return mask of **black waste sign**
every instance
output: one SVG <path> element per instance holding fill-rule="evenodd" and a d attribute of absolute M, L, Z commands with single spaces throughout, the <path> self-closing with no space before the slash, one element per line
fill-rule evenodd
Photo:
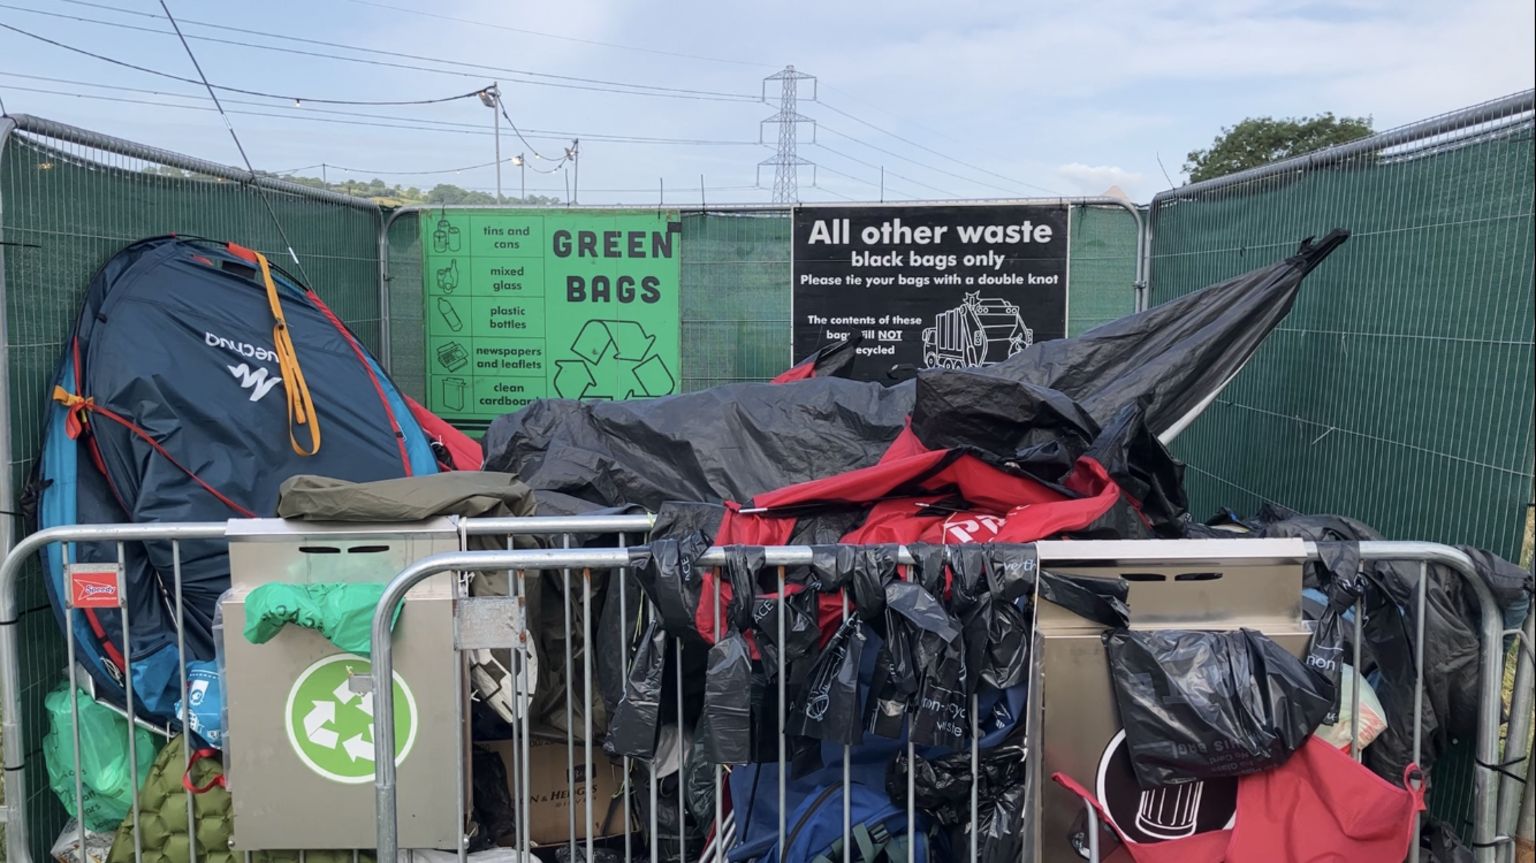
<path fill-rule="evenodd" d="M 885 382 L 923 368 L 962 368 L 995 364 L 1039 341 L 1065 337 L 1067 303 L 1068 209 L 1064 206 L 798 207 L 794 212 L 793 354 L 797 359 L 830 342 L 861 336 L 852 377 Z"/>

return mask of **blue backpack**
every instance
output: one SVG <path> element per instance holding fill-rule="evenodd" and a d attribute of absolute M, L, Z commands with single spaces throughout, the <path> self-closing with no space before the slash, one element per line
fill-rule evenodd
<path fill-rule="evenodd" d="M 930 819 L 920 811 L 915 814 L 916 837 L 908 834 L 908 816 L 905 808 L 893 805 L 883 790 L 856 783 L 849 786 L 849 841 L 852 847 L 847 859 L 852 863 L 908 863 L 910 854 L 912 863 L 929 863 L 931 854 L 942 860 L 946 856 L 930 846 L 940 838 L 930 835 Z M 840 784 L 826 786 L 819 794 L 803 800 L 787 819 L 783 857 L 779 855 L 779 842 L 773 842 L 759 859 L 791 863 L 842 863 L 845 859 L 844 843 L 843 790 Z"/>

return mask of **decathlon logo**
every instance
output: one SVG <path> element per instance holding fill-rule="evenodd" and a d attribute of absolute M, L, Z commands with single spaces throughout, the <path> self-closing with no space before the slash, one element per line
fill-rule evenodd
<path fill-rule="evenodd" d="M 259 367 L 253 370 L 245 362 L 238 365 L 226 367 L 235 378 L 240 381 L 242 389 L 252 390 L 248 401 L 257 402 L 281 381 L 280 377 L 273 376 L 269 377 L 269 370 L 263 367 Z"/>
<path fill-rule="evenodd" d="M 239 342 L 205 331 L 205 344 L 210 347 L 222 348 L 242 357 L 261 362 L 277 362 L 277 357 L 272 349 L 244 342 Z"/>

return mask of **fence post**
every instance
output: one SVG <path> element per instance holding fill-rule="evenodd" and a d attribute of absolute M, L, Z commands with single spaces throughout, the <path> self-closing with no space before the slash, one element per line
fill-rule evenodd
<path fill-rule="evenodd" d="M 390 280 L 388 230 L 395 214 L 385 215 L 381 210 L 379 220 L 376 246 L 378 258 L 378 297 L 380 325 L 378 359 L 386 374 L 392 376 L 394 372 L 392 358 L 392 331 L 390 317 Z"/>
<path fill-rule="evenodd" d="M 391 283 L 393 279 L 389 233 L 396 220 L 407 213 L 417 214 L 426 209 L 421 205 L 408 205 L 393 209 L 386 214 L 381 209 L 378 239 L 379 273 L 379 300 L 381 315 L 380 361 L 386 373 L 393 377 L 397 376 L 393 365 L 391 317 Z M 427 394 L 423 391 L 421 400 L 426 404 Z"/>
<path fill-rule="evenodd" d="M 0 683 L 8 693 L 16 693 L 15 706 L 6 698 L 8 708 L 0 719 L 0 732 L 3 736 L 3 755 L 5 803 L 0 809 L 6 829 L 5 855 L 8 861 L 28 860 L 24 820 L 10 818 L 11 813 L 22 811 L 15 806 L 23 799 L 22 772 L 19 768 L 23 748 L 19 716 L 14 707 L 19 706 L 18 668 L 0 668 L 0 674 L 5 678 Z M 10 380 L 6 280 L 6 257 L 3 182 L 7 144 L 16 123 L 8 117 L 0 116 L 0 454 L 6 461 L 0 468 L 0 511 L 15 512 L 11 473 L 11 451 Z M 0 552 L 8 553 L 14 540 L 12 515 L 0 515 Z M 0 606 L 7 620 L 14 620 L 14 606 L 8 602 L 10 593 L 0 579 Z M 15 637 L 11 627 L 5 627 L 0 638 Z"/>

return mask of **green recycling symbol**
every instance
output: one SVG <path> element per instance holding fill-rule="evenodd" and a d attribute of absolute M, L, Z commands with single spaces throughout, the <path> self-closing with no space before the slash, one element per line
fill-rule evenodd
<path fill-rule="evenodd" d="M 589 320 L 584 324 L 570 347 L 578 359 L 557 360 L 554 387 L 559 397 L 570 399 L 625 399 L 640 396 L 657 396 L 671 393 L 676 385 L 675 378 L 655 349 L 656 337 L 648 334 L 639 322 L 625 320 Z"/>
<path fill-rule="evenodd" d="M 308 768 L 327 779 L 346 784 L 361 784 L 374 779 L 373 692 L 357 693 L 352 690 L 351 676 L 371 674 L 370 660 L 351 654 L 336 654 L 317 661 L 299 675 L 290 690 L 284 715 L 289 739 L 298 757 Z M 416 731 L 417 713 L 414 698 L 401 677 L 395 673 L 393 684 L 396 764 L 401 763 L 410 751 Z"/>

